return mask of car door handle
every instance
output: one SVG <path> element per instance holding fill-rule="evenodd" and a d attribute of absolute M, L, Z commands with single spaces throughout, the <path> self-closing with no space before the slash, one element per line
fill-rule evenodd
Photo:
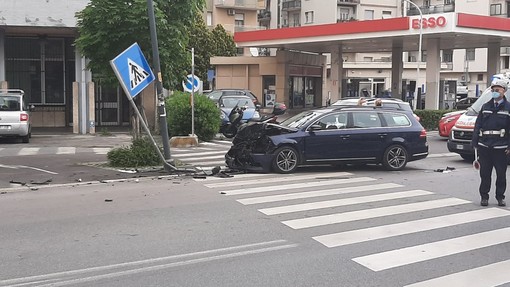
<path fill-rule="evenodd" d="M 377 135 L 381 138 L 384 138 L 388 135 L 385 133 L 381 133 Z"/>
<path fill-rule="evenodd" d="M 350 135 L 344 135 L 339 137 L 342 139 L 345 140 L 350 138 Z"/>

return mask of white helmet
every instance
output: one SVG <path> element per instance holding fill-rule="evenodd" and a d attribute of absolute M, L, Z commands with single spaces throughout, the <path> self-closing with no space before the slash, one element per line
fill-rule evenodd
<path fill-rule="evenodd" d="M 504 88 L 505 92 L 507 90 L 508 86 L 508 85 L 507 81 L 506 81 L 502 79 L 494 79 L 491 84 L 491 88 L 495 86 L 498 86 Z"/>

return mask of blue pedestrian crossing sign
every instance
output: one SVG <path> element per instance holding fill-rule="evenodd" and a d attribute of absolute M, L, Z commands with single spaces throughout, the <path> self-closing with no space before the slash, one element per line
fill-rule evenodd
<path fill-rule="evenodd" d="M 110 63 L 126 94 L 131 97 L 135 97 L 155 79 L 154 75 L 138 44 L 135 43 L 109 62 Z"/>

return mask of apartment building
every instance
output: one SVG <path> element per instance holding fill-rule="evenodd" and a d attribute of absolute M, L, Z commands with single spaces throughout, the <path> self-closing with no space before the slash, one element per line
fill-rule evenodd
<path fill-rule="evenodd" d="M 267 0 L 265 9 L 259 11 L 260 25 L 272 30 L 302 27 L 321 26 L 337 23 L 344 23 L 408 17 L 419 17 L 420 12 L 425 19 L 458 13 L 506 18 L 510 17 L 509 1 L 499 0 L 484 1 L 480 0 L 318 0 Z M 395 96 L 404 98 L 415 91 L 416 85 L 426 92 L 427 51 L 426 40 L 433 37 L 425 34 L 420 58 L 418 48 L 410 49 L 399 55 L 392 51 L 376 51 L 363 54 L 356 49 L 348 50 L 344 47 L 341 54 L 342 70 L 342 83 L 337 83 L 338 71 L 331 69 L 331 63 L 341 61 L 328 53 L 327 47 L 315 54 L 326 56 L 326 65 L 321 78 L 323 99 L 313 102 L 325 104 L 327 96 L 339 86 L 340 90 L 338 97 L 356 96 L 367 90 L 371 96 L 381 95 L 385 91 L 391 89 Z M 488 47 L 467 48 L 461 43 L 439 51 L 439 86 L 440 95 L 439 103 L 443 108 L 448 101 L 455 100 L 456 85 L 464 84 L 468 86 L 468 96 L 475 96 L 484 89 L 493 72 L 510 72 L 509 47 L 498 47 L 497 63 L 488 72 Z M 277 94 L 278 99 L 286 102 L 292 107 L 293 90 L 305 95 L 307 88 L 304 84 L 296 88 L 286 74 L 283 84 L 278 81 L 275 85 L 281 87 Z M 392 63 L 395 57 L 402 57 L 401 83 L 398 88 L 392 87 Z M 285 45 L 278 45 L 278 49 L 269 46 L 263 47 L 263 41 L 259 41 L 258 49 L 267 51 L 269 47 L 271 52 L 262 54 L 274 57 L 286 49 Z M 220 67 L 227 64 L 226 59 L 212 59 L 218 66 L 218 73 L 226 72 Z M 220 76 L 219 84 L 234 84 L 230 81 L 222 81 Z M 262 81 L 257 85 L 262 85 L 262 94 L 267 88 Z M 303 43 L 303 51 L 311 51 L 306 47 L 307 43 Z M 292 49 L 301 50 L 299 45 L 292 45 Z M 477 41 L 476 37 L 469 41 Z M 249 76 L 254 83 L 253 76 Z M 259 88 L 249 86 L 255 90 Z"/>

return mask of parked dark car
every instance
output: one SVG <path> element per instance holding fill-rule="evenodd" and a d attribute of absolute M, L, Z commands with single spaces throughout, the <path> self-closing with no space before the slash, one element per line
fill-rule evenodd
<path fill-rule="evenodd" d="M 261 104 L 258 99 L 250 90 L 242 89 L 218 89 L 212 91 L 207 94 L 207 97 L 216 103 L 217 103 L 220 98 L 221 97 L 227 95 L 235 96 L 240 95 L 246 96 L 250 97 L 253 103 L 256 107 L 261 107 Z"/>
<path fill-rule="evenodd" d="M 233 145 L 225 157 L 227 166 L 232 169 L 253 171 L 287 173 L 293 172 L 301 165 L 325 164 L 368 163 L 382 164 L 387 170 L 401 170 L 406 166 L 407 162 L 425 158 L 428 154 L 428 145 L 425 130 L 410 111 L 384 107 L 330 107 L 305 111 L 278 124 L 262 123 L 249 123 L 241 127 L 233 141 Z"/>
<path fill-rule="evenodd" d="M 376 106 L 376 101 L 380 101 L 381 104 L 385 107 L 396 108 L 413 112 L 413 115 L 420 122 L 420 117 L 414 113 L 409 103 L 396 98 L 364 98 L 356 97 L 354 98 L 347 98 L 341 99 L 332 104 L 332 106 L 339 107 L 349 106 L 353 106 L 358 105 L 361 99 L 363 99 L 363 106 Z"/>
<path fill-rule="evenodd" d="M 473 104 L 478 98 L 476 97 L 467 97 L 457 101 L 454 105 L 454 108 L 460 110 L 465 110 Z"/>

